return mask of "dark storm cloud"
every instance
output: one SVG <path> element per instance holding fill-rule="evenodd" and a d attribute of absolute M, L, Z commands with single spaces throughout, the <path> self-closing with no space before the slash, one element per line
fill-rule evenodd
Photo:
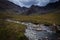
<path fill-rule="evenodd" d="M 56 2 L 60 0 L 8 0 L 22 7 L 25 6 L 26 7 L 30 7 L 32 5 L 44 6 L 45 6 L 49 3 Z"/>

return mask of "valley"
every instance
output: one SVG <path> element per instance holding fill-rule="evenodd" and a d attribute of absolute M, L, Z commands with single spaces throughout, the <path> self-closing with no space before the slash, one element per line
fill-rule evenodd
<path fill-rule="evenodd" d="M 10 1 L 6 0 L 0 0 L 0 40 L 60 40 L 60 1 L 52 3 L 49 3 L 45 6 L 44 7 L 36 5 L 30 5 L 32 6 L 28 8 L 24 6 L 22 7 Z"/>

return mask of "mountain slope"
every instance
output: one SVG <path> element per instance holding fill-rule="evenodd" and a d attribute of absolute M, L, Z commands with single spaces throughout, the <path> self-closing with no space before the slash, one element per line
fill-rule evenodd
<path fill-rule="evenodd" d="M 44 7 L 37 6 L 33 5 L 29 8 L 23 7 L 21 7 L 9 1 L 5 0 L 0 0 L 0 12 L 2 10 L 6 11 L 11 14 L 19 14 L 23 15 L 21 14 L 26 15 L 33 15 L 38 14 L 36 15 L 45 14 L 50 12 L 54 12 L 56 10 L 60 10 L 60 1 L 55 3 L 51 3 Z"/>
<path fill-rule="evenodd" d="M 5 10 L 14 12 L 21 13 L 27 10 L 27 8 L 23 7 L 21 7 L 13 3 L 6 0 L 0 0 L 0 10 L 3 10 L 1 9 Z"/>
<path fill-rule="evenodd" d="M 37 13 L 38 14 L 42 14 L 49 13 L 50 12 L 58 9 L 59 11 L 60 7 L 60 0 L 59 2 L 53 3 L 51 3 L 44 7 L 41 7 L 32 5 L 26 13 L 28 15 Z"/>

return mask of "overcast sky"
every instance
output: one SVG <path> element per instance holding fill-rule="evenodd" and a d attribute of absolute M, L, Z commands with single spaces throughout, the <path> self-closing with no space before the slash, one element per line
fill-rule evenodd
<path fill-rule="evenodd" d="M 44 6 L 45 6 L 49 3 L 56 2 L 60 0 L 8 0 L 22 7 L 25 6 L 26 7 L 30 7 L 32 5 Z"/>

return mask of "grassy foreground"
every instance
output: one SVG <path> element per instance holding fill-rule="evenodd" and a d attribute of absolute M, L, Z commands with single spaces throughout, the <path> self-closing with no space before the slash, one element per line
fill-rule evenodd
<path fill-rule="evenodd" d="M 10 22 L 3 21 L 2 23 L 0 21 L 1 25 L 0 25 L 0 40 L 28 40 L 24 34 L 26 26 L 20 24 L 16 24 L 16 23 L 10 23 Z M 4 22 L 4 23 L 3 23 Z"/>
<path fill-rule="evenodd" d="M 28 16 L 24 15 L 14 15 L 16 14 L 10 15 L 6 12 L 0 12 L 0 40 L 29 40 L 25 37 L 24 32 L 24 31 L 26 27 L 23 25 L 14 23 L 6 22 L 5 20 L 6 18 L 14 20 L 22 21 L 27 22 L 37 23 L 50 24 L 55 24 L 53 23 L 60 25 L 60 12 L 50 13 L 42 15 L 32 15 Z M 4 20 L 1 20 L 2 19 Z"/>
<path fill-rule="evenodd" d="M 14 23 L 5 21 L 6 18 L 9 18 L 10 20 L 11 16 L 7 16 L 7 14 L 3 14 L 3 13 L 4 12 L 0 13 L 0 40 L 28 40 L 24 34 L 26 26 L 24 25 Z"/>

